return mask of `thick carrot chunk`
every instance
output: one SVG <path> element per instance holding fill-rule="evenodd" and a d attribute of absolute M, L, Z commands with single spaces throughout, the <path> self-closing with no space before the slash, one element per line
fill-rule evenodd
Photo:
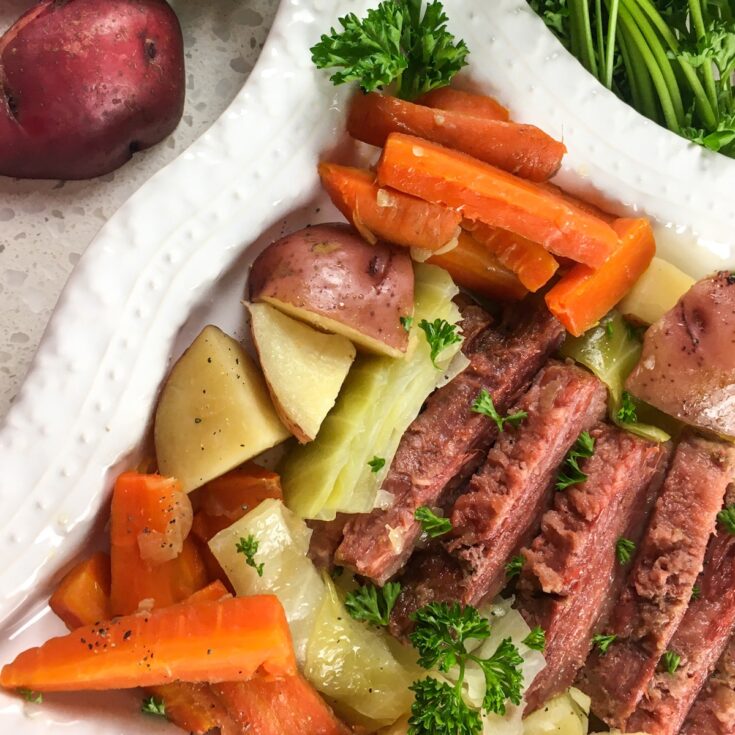
<path fill-rule="evenodd" d="M 473 220 L 516 233 L 541 245 L 552 253 L 595 267 L 602 265 L 617 244 L 617 234 L 608 224 L 541 187 L 464 154 L 418 138 L 394 132 L 388 138 L 378 169 L 379 183 L 418 197 L 462 211 L 466 219 Z"/>
<path fill-rule="evenodd" d="M 246 682 L 217 683 L 213 688 L 227 708 L 231 716 L 243 730 L 254 735 L 290 735 L 301 732 L 311 735 L 346 735 L 350 732 L 335 716 L 330 708 L 308 682 L 300 675 L 277 679 L 268 679 L 264 677 L 256 677 Z"/>
<path fill-rule="evenodd" d="M 559 266 L 558 262 L 540 245 L 518 235 L 477 222 L 469 224 L 468 228 L 474 238 L 496 256 L 500 264 L 504 266 L 517 275 L 518 279 L 529 291 L 534 292 L 543 286 L 553 277 Z"/>
<path fill-rule="evenodd" d="M 451 210 L 399 192 L 382 188 L 376 183 L 374 174 L 369 171 L 322 162 L 319 166 L 319 173 L 324 187 L 335 205 L 366 239 L 379 239 L 406 247 L 414 247 L 433 251 L 441 248 L 458 236 L 461 215 Z"/>
<path fill-rule="evenodd" d="M 546 301 L 550 311 L 560 320 L 571 334 L 578 336 L 594 325 L 622 299 L 649 266 L 655 254 L 655 242 L 650 223 L 644 219 L 618 219 L 613 222 L 613 227 L 620 237 L 619 244 L 602 266 L 595 270 L 583 265 L 577 265 L 564 276 L 559 281 L 546 295 Z"/>
<path fill-rule="evenodd" d="M 111 609 L 113 615 L 129 614 L 137 610 L 141 602 L 146 601 L 148 606 L 163 607 L 176 603 L 188 597 L 208 582 L 204 563 L 193 539 L 187 538 L 192 522 L 190 501 L 175 479 L 129 472 L 118 477 L 113 494 L 111 517 L 111 564 L 112 568 Z"/>
<path fill-rule="evenodd" d="M 98 621 L 106 620 L 111 617 L 109 595 L 110 597 L 110 557 L 106 554 L 99 552 L 79 563 L 68 572 L 52 595 L 49 602 L 51 608 L 70 630 Z"/>
<path fill-rule="evenodd" d="M 111 621 L 82 627 L 64 636 L 51 639 L 41 646 L 22 653 L 0 673 L 0 684 L 7 689 L 27 688 L 36 691 L 67 691 L 116 689 L 167 684 L 174 681 L 199 682 L 244 681 L 259 672 L 276 676 L 296 674 L 296 666 L 289 629 L 282 606 L 274 595 L 223 599 L 217 602 L 187 603 L 117 618 Z"/>
<path fill-rule="evenodd" d="M 419 104 L 429 107 L 452 111 L 460 112 L 486 118 L 506 121 L 510 119 L 509 110 L 492 97 L 454 89 L 450 87 L 441 87 L 428 92 L 415 101 Z"/>
<path fill-rule="evenodd" d="M 499 263 L 498 259 L 468 233 L 463 231 L 460 235 L 457 247 L 443 254 L 431 256 L 427 262 L 445 269 L 458 284 L 487 297 L 502 300 L 517 300 L 526 295 L 527 291 L 515 275 Z"/>
<path fill-rule="evenodd" d="M 563 143 L 555 140 L 535 126 L 520 124 L 448 110 L 439 110 L 376 93 L 353 97 L 346 128 L 352 137 L 375 146 L 383 146 L 390 133 L 403 133 L 423 138 L 466 153 L 480 160 L 532 181 L 546 181 L 558 171 L 566 149 Z"/>

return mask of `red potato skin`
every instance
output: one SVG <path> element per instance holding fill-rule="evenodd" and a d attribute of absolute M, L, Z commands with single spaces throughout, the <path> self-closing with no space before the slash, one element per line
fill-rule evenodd
<path fill-rule="evenodd" d="M 92 178 L 113 171 L 129 160 L 135 151 L 157 144 L 175 129 L 183 112 L 185 85 L 183 39 L 177 16 L 164 0 L 43 0 L 14 24 L 0 40 L 0 175 L 24 178 L 57 179 L 81 179 Z"/>

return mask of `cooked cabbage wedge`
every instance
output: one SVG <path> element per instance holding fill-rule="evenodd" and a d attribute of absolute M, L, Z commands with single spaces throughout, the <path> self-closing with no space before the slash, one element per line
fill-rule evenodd
<path fill-rule="evenodd" d="M 680 297 L 684 295 L 694 284 L 695 280 L 670 263 L 655 256 L 648 268 L 617 307 L 621 313 L 645 324 L 652 324 L 657 321 L 676 304 Z"/>
<path fill-rule="evenodd" d="M 359 355 L 345 382 L 336 404 L 324 421 L 316 439 L 308 445 L 296 447 L 287 455 L 280 469 L 286 504 L 303 518 L 332 520 L 338 512 L 353 513 L 369 512 L 374 507 L 378 491 L 387 473 L 402 436 L 428 396 L 442 379 L 443 371 L 434 366 L 425 334 L 418 326 L 422 320 L 443 319 L 452 324 L 458 324 L 460 312 L 452 300 L 458 290 L 446 271 L 432 266 L 415 264 L 415 308 L 407 353 L 403 359 Z M 440 353 L 438 364 L 445 369 L 459 350 L 461 344 L 455 343 Z M 376 457 L 385 461 L 376 472 L 369 463 Z"/>
<path fill-rule="evenodd" d="M 589 698 L 578 690 L 572 688 L 551 700 L 543 707 L 530 715 L 523 721 L 523 735 L 587 735 L 588 730 Z"/>
<path fill-rule="evenodd" d="M 611 420 L 623 429 L 646 439 L 658 442 L 670 440 L 670 435 L 662 429 L 655 426 L 639 422 L 632 423 L 623 421 L 619 418 L 618 413 L 622 405 L 625 380 L 638 362 L 642 349 L 641 341 L 618 312 L 613 310 L 598 326 L 594 327 L 578 338 L 568 336 L 561 348 L 561 354 L 572 359 L 588 368 L 608 386 L 610 416 Z M 651 415 L 649 407 L 645 407 L 644 411 Z M 636 402 L 636 408 L 641 408 Z"/>
<path fill-rule="evenodd" d="M 282 603 L 290 626 L 297 658 L 303 664 L 309 637 L 325 594 L 322 578 L 307 555 L 311 533 L 310 529 L 278 500 L 268 498 L 242 518 L 210 540 L 209 547 L 227 575 L 238 595 L 275 594 Z M 259 544 L 253 562 L 263 564 L 261 577 L 255 569 L 246 563 L 246 558 L 238 550 L 239 541 L 252 535 Z"/>
<path fill-rule="evenodd" d="M 416 676 L 396 660 L 383 634 L 350 617 L 336 588 L 329 578 L 325 577 L 326 594 L 319 611 L 307 649 L 304 674 L 320 692 L 361 717 L 362 725 L 372 729 L 394 722 L 410 710 L 413 698 L 409 688 Z"/>

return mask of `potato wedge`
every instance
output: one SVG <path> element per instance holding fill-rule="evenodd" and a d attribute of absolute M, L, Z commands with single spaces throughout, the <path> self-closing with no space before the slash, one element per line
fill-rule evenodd
<path fill-rule="evenodd" d="M 408 336 L 399 319 L 413 313 L 413 271 L 410 258 L 406 253 L 381 243 L 370 245 L 363 240 L 354 229 L 345 224 L 326 224 L 303 229 L 274 242 L 263 251 L 253 264 L 249 280 L 251 301 L 268 303 L 285 313 L 324 331 L 343 335 L 365 351 L 401 358 L 408 346 Z"/>
<path fill-rule="evenodd" d="M 286 439 L 290 434 L 280 421 L 272 404 L 265 382 L 258 369 L 239 343 L 212 325 L 205 327 L 172 369 L 164 385 L 155 416 L 154 437 L 159 469 L 162 474 L 176 477 L 187 493 Z"/>
<path fill-rule="evenodd" d="M 307 443 L 315 438 L 324 419 L 334 404 L 356 354 L 356 350 L 350 341 L 343 336 L 319 332 L 308 325 L 291 318 L 266 303 L 250 304 L 252 334 L 269 391 L 279 417 L 300 443 Z"/>

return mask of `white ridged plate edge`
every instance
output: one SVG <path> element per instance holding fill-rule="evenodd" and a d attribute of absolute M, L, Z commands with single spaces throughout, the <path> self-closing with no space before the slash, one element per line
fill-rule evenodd
<path fill-rule="evenodd" d="M 0 555 L 0 620 L 4 621 L 0 652 L 4 661 L 22 645 L 40 641 L 48 625 L 31 617 L 50 580 L 87 540 L 106 502 L 114 473 L 139 447 L 181 326 L 207 322 L 223 306 L 214 304 L 214 283 L 234 264 L 247 257 L 249 245 L 277 222 L 301 226 L 305 213 L 291 214 L 318 197 L 317 159 L 343 142 L 343 104 L 347 90 L 336 90 L 310 64 L 308 48 L 344 12 L 362 13 L 371 3 L 364 0 L 284 0 L 257 66 L 233 104 L 200 140 L 143 186 L 102 229 L 79 262 L 59 302 L 21 392 L 0 431 Z M 472 83 L 504 100 L 517 120 L 531 122 L 564 139 L 570 150 L 559 178 L 569 188 L 605 198 L 619 212 L 642 212 L 659 221 L 659 245 L 665 255 L 695 275 L 735 264 L 734 250 L 728 241 L 735 232 L 735 163 L 694 146 L 646 120 L 608 93 L 562 48 L 521 0 L 445 0 L 453 31 L 470 46 Z M 65 706 L 36 708 L 1 695 L 0 718 L 21 735 L 32 735 L 68 725 L 77 733 L 152 732 L 158 724 L 125 719 L 129 699 L 111 696 L 86 713 L 78 704 L 86 698 L 70 698 Z M 234 309 L 237 302 L 233 291 L 227 308 Z"/>

